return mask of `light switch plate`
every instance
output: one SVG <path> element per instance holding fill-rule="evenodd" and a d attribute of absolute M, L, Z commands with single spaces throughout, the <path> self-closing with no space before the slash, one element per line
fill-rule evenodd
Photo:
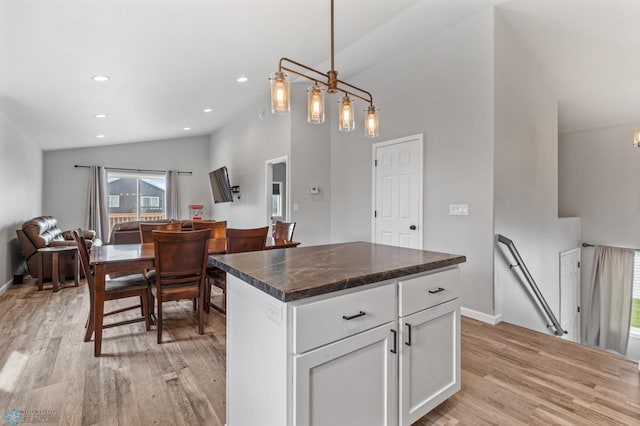
<path fill-rule="evenodd" d="M 312 194 L 318 194 L 319 192 L 319 187 L 317 186 L 310 186 L 309 189 L 309 193 Z"/>
<path fill-rule="evenodd" d="M 468 216 L 469 214 L 469 205 L 467 204 L 450 204 L 449 207 L 449 215 L 456 216 Z"/>

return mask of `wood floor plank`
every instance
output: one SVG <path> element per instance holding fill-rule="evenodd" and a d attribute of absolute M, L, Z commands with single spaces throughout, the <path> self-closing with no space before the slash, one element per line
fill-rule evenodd
<path fill-rule="evenodd" d="M 52 412 L 60 425 L 208 425 L 221 426 L 225 424 L 226 360 L 226 318 L 213 310 L 206 316 L 204 336 L 197 333 L 197 316 L 190 301 L 165 304 L 165 343 L 157 345 L 155 329 L 147 333 L 142 322 L 104 330 L 103 357 L 93 358 L 93 342 L 83 342 L 84 327 L 88 310 L 88 295 L 84 281 L 78 288 L 67 287 L 54 294 L 49 290 L 38 292 L 34 280 L 11 287 L 0 300 L 0 408 Z M 434 425 L 640 425 L 640 376 L 636 363 L 618 356 L 505 323 L 494 326 L 462 318 L 462 390 L 415 423 L 419 426 Z M 115 309 L 130 305 L 133 300 L 120 300 L 110 306 Z M 135 318 L 140 311 L 130 311 L 122 314 L 129 319 Z"/>

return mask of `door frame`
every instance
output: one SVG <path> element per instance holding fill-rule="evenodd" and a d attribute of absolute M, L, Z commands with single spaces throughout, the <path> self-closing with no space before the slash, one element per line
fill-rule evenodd
<path fill-rule="evenodd" d="M 290 180 L 291 173 L 290 172 L 290 165 L 288 161 L 288 156 L 284 155 L 276 158 L 265 160 L 265 187 L 264 191 L 265 195 L 265 216 L 266 224 L 270 226 L 272 224 L 270 219 L 271 215 L 271 199 L 270 195 L 272 191 L 271 185 L 273 181 L 273 165 L 283 163 L 286 165 L 285 194 L 286 199 L 284 207 L 285 219 L 287 221 L 291 221 L 290 202 L 290 193 L 291 189 Z"/>
<path fill-rule="evenodd" d="M 424 216 L 423 218 L 424 190 L 424 138 L 423 133 L 413 135 L 372 144 L 372 159 L 371 163 L 372 177 L 372 213 L 376 211 L 376 167 L 377 149 L 386 146 L 404 143 L 417 140 L 418 142 L 418 151 L 419 163 L 418 172 L 419 176 L 417 189 L 419 201 L 418 210 L 418 227 L 419 231 L 418 238 L 418 243 L 419 249 L 423 249 L 424 232 L 423 228 Z M 371 228 L 371 241 L 375 243 L 376 219 L 372 214 Z"/>

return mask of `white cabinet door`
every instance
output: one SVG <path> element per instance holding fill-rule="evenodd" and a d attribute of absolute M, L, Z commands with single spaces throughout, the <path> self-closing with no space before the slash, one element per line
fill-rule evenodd
<path fill-rule="evenodd" d="M 460 389 L 460 326 L 459 299 L 455 299 L 400 319 L 400 382 L 399 386 L 400 414 L 399 422 L 401 426 L 409 426 Z"/>
<path fill-rule="evenodd" d="M 392 322 L 294 357 L 294 417 L 296 426 L 391 426 L 397 424 L 397 352 L 400 343 L 396 340 L 396 323 Z"/>

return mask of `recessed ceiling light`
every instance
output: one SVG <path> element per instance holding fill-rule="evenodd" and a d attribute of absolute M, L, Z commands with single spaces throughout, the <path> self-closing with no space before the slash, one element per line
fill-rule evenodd
<path fill-rule="evenodd" d="M 95 81 L 100 82 L 104 82 L 110 80 L 110 77 L 106 75 L 95 75 L 91 78 Z"/>
<path fill-rule="evenodd" d="M 208 113 L 213 111 L 213 109 L 211 108 L 207 108 L 203 110 L 203 112 Z"/>
<path fill-rule="evenodd" d="M 192 129 L 189 127 L 184 127 L 183 130 L 188 131 Z"/>
<path fill-rule="evenodd" d="M 246 76 L 242 76 L 237 79 L 237 82 L 242 83 L 244 83 L 248 81 L 248 78 Z"/>
<path fill-rule="evenodd" d="M 95 137 L 99 138 L 103 138 L 106 136 L 104 135 L 100 134 L 102 135 L 98 135 Z"/>
<path fill-rule="evenodd" d="M 100 119 L 105 118 L 108 116 L 105 114 L 96 114 L 95 117 L 96 118 Z"/>

